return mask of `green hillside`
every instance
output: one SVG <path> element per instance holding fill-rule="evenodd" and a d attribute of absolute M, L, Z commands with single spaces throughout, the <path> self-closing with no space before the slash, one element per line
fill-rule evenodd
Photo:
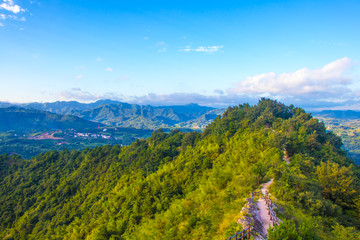
<path fill-rule="evenodd" d="M 15 107 L 9 107 L 7 108 L 0 108 L 0 131 L 16 130 L 29 131 L 35 131 L 53 129 L 67 129 L 74 128 L 79 129 L 90 128 L 94 128 L 98 126 L 98 123 L 91 122 L 74 116 L 66 115 L 60 115 L 52 113 L 39 110 L 31 109 L 27 109 Z"/>
<path fill-rule="evenodd" d="M 138 140 L 128 147 L 107 146 L 81 151 L 51 151 L 28 161 L 15 156 L 1 155 L 0 160 L 1 171 L 0 192 L 0 239 L 226 239 L 241 227 L 236 224 L 240 209 L 245 205 L 245 198 L 263 182 L 274 179 L 270 190 L 278 200 L 280 218 L 290 220 L 275 228 L 269 239 L 284 239 L 288 236 L 297 236 L 301 239 L 359 239 L 360 213 L 359 170 L 340 148 L 341 140 L 331 132 L 327 132 L 323 124 L 303 110 L 263 98 L 255 107 L 245 104 L 229 108 L 201 133 L 185 133 L 175 130 L 168 134 L 159 130 L 154 132 L 150 138 Z M 290 165 L 283 161 L 284 149 L 290 158 Z"/>

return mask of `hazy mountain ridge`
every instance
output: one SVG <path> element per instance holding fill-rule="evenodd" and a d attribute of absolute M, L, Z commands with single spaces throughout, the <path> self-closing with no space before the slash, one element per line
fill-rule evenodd
<path fill-rule="evenodd" d="M 177 124 L 179 124 L 183 127 L 190 127 L 187 121 L 197 121 L 199 125 L 207 124 L 223 111 L 221 110 L 217 110 L 218 114 L 214 114 L 214 108 L 204 107 L 197 105 L 196 106 L 192 105 L 162 107 L 144 106 L 119 103 L 120 104 L 108 104 L 92 109 L 72 113 L 75 115 L 85 119 L 100 122 L 106 124 L 124 127 L 149 128 L 168 127 L 173 127 Z M 205 118 L 204 115 L 210 114 L 211 117 Z"/>
<path fill-rule="evenodd" d="M 348 110 L 325 110 L 323 111 L 314 113 L 313 116 L 317 117 L 326 118 L 346 119 L 360 119 L 360 111 Z"/>
<path fill-rule="evenodd" d="M 87 104 L 74 101 L 67 102 L 39 103 L 34 103 L 22 104 L 16 105 L 25 108 L 32 108 L 59 114 L 73 115 L 87 120 L 99 122 L 104 124 L 122 127 L 147 128 L 152 129 L 162 127 L 169 128 L 173 127 L 198 128 L 203 128 L 225 110 L 202 106 L 195 104 L 168 106 L 156 106 L 132 104 L 109 100 L 100 100 L 96 102 Z M 2 103 L 7 107 L 8 103 Z"/>
<path fill-rule="evenodd" d="M 6 108 L 12 106 L 14 106 L 14 104 L 6 102 L 0 102 L 0 108 Z"/>
<path fill-rule="evenodd" d="M 12 106 L 7 108 L 0 108 L 0 131 L 17 130 L 27 130 L 25 131 L 34 130 L 59 129 L 82 128 L 93 128 L 98 126 L 98 124 L 75 116 L 67 115 L 61 115 L 44 111 L 33 109 L 28 109 L 16 107 Z"/>
<path fill-rule="evenodd" d="M 19 104 L 19 106 L 26 108 L 32 108 L 40 110 L 47 111 L 58 114 L 65 115 L 74 115 L 73 112 L 86 110 L 89 109 L 95 108 L 105 104 L 115 104 L 120 102 L 109 100 L 100 100 L 93 103 L 82 103 L 75 101 L 61 101 L 46 103 L 41 103 L 35 102 L 31 103 Z"/>

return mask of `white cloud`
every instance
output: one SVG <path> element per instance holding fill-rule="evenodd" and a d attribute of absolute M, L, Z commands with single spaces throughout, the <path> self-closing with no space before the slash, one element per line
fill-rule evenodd
<path fill-rule="evenodd" d="M 102 62 L 104 60 L 100 57 L 96 57 L 98 58 L 96 59 L 98 62 Z"/>
<path fill-rule="evenodd" d="M 111 72 L 113 72 L 113 69 L 110 67 L 108 67 L 107 66 L 106 71 Z"/>
<path fill-rule="evenodd" d="M 94 101 L 99 100 L 99 97 L 90 93 L 86 91 L 80 91 L 73 89 L 69 90 L 71 91 L 65 91 L 58 93 L 57 94 L 58 97 L 63 100 L 67 100 L 84 101 Z"/>
<path fill-rule="evenodd" d="M 76 79 L 82 79 L 83 77 L 83 75 L 80 75 L 76 76 Z"/>
<path fill-rule="evenodd" d="M 0 27 L 4 27 L 4 24 L 0 22 Z"/>
<path fill-rule="evenodd" d="M 8 15 L 7 18 L 9 19 L 18 20 L 18 16 L 14 15 Z"/>
<path fill-rule="evenodd" d="M 122 95 L 117 93 L 111 92 L 106 93 L 102 94 L 94 94 L 87 91 L 85 91 L 79 88 L 72 88 L 72 89 L 56 93 L 57 97 L 62 100 L 71 100 L 83 102 L 89 102 L 96 101 L 102 99 L 109 99 L 121 101 L 122 99 Z"/>
<path fill-rule="evenodd" d="M 215 95 L 206 95 L 195 93 L 177 93 L 163 94 L 149 93 L 151 94 L 140 96 L 136 96 L 130 97 L 126 99 L 127 102 L 134 103 L 142 105 L 153 105 L 157 106 L 166 105 L 182 105 L 191 103 L 195 103 L 206 106 L 219 107 L 225 107 L 233 105 L 237 105 L 241 103 L 247 102 L 254 103 L 259 99 L 246 96 L 241 96 L 232 94 L 222 95 L 217 94 Z"/>
<path fill-rule="evenodd" d="M 24 15 L 23 17 L 22 15 L 28 14 L 31 16 L 33 15 L 26 9 L 16 4 L 15 4 L 13 0 L 0 0 L 0 11 L 2 11 L 2 13 L 0 15 L 0 20 L 4 20 L 1 22 L 1 26 L 4 26 L 4 22 L 5 23 L 8 21 L 17 21 L 24 22 L 27 20 Z M 19 30 L 23 30 L 23 28 L 18 28 Z"/>
<path fill-rule="evenodd" d="M 162 48 L 158 50 L 159 53 L 163 53 L 167 52 L 167 48 L 165 47 Z"/>
<path fill-rule="evenodd" d="M 167 52 L 167 44 L 165 42 L 161 41 L 160 41 L 156 43 L 156 47 L 158 48 L 158 52 L 160 53 L 164 53 Z"/>
<path fill-rule="evenodd" d="M 347 87 L 352 83 L 352 80 L 347 73 L 354 64 L 354 62 L 350 59 L 345 57 L 330 63 L 319 69 L 310 70 L 310 69 L 304 68 L 292 73 L 286 73 L 278 74 L 271 72 L 248 77 L 246 80 L 236 84 L 236 87 L 227 90 L 231 93 L 259 95 L 274 97 L 284 97 L 289 96 L 301 98 L 308 97 L 313 97 L 319 100 L 329 100 L 335 96 L 338 99 L 344 97 L 351 92 L 351 89 Z"/>
<path fill-rule="evenodd" d="M 25 9 L 24 9 L 18 5 L 17 5 L 12 1 L 14 0 L 4 0 L 2 4 L 0 4 L 0 9 L 3 9 L 11 12 L 15 14 L 22 12 L 25 12 Z"/>
<path fill-rule="evenodd" d="M 123 95 L 113 92 L 102 94 L 95 94 L 74 88 L 73 90 L 60 93 L 61 99 L 84 101 L 93 101 L 105 98 L 139 104 L 164 105 L 173 105 L 195 103 L 202 105 L 217 107 L 223 107 L 236 105 L 247 102 L 254 105 L 260 97 L 267 97 L 276 99 L 287 104 L 291 104 L 308 109 L 360 109 L 360 89 L 356 88 L 352 89 L 352 82 L 356 80 L 350 75 L 351 68 L 355 65 L 353 60 L 346 58 L 341 58 L 322 67 L 317 69 L 312 69 L 304 68 L 292 73 L 284 73 L 280 74 L 272 73 L 264 73 L 246 78 L 243 82 L 237 83 L 234 88 L 229 89 L 225 92 L 219 89 L 215 89 L 213 93 L 209 95 L 194 93 L 175 93 L 163 94 L 151 93 L 141 96 L 130 96 L 124 97 Z"/>
<path fill-rule="evenodd" d="M 139 96 L 125 96 L 119 93 L 113 92 L 109 92 L 101 94 L 98 94 L 83 90 L 76 87 L 71 89 L 64 91 L 56 93 L 57 97 L 62 100 L 73 100 L 83 102 L 88 102 L 95 101 L 103 99 L 108 99 L 144 105 L 150 104 L 155 106 L 166 105 L 180 105 L 192 103 L 197 103 L 201 105 L 213 106 L 220 107 L 226 107 L 230 105 L 237 105 L 245 102 L 256 103 L 257 99 L 251 99 L 244 97 L 236 95 L 226 95 L 222 96 L 216 95 L 211 95 L 207 96 L 195 93 L 182 93 L 160 94 L 151 93 L 147 95 Z"/>
<path fill-rule="evenodd" d="M 223 46 L 210 46 L 204 47 L 206 46 L 200 46 L 196 48 L 192 48 L 191 46 L 186 46 L 185 48 L 181 49 L 178 50 L 181 52 L 197 52 L 210 53 L 219 52 L 222 48 L 223 50 Z"/>

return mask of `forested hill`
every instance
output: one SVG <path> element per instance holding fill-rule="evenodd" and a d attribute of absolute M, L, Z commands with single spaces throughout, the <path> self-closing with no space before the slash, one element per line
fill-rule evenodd
<path fill-rule="evenodd" d="M 331 132 L 327 132 L 323 124 L 303 110 L 263 98 L 255 107 L 245 104 L 229 108 L 201 133 L 185 133 L 175 130 L 167 134 L 159 130 L 154 132 L 150 138 L 139 140 L 127 147 L 107 146 L 81 151 L 52 151 L 27 161 L 14 156 L 2 155 L 0 159 L 2 177 L 0 183 L 0 239 L 226 239 L 241 228 L 236 224 L 240 209 L 245 205 L 245 198 L 261 184 L 273 178 L 274 182 L 270 189 L 277 199 L 280 211 L 278 215 L 282 220 L 289 219 L 269 239 L 314 239 L 359 239 L 360 215 L 359 170 L 340 148 L 341 140 Z M 284 149 L 290 158 L 290 165 L 283 161 Z"/>
<path fill-rule="evenodd" d="M 15 130 L 29 131 L 33 130 L 40 131 L 38 130 L 61 129 L 66 129 L 75 128 L 79 129 L 90 128 L 94 128 L 98 126 L 98 123 L 91 122 L 74 116 L 64 115 L 60 115 L 48 112 L 32 109 L 27 109 L 15 107 L 10 107 L 6 108 L 0 108 L 0 131 Z"/>
<path fill-rule="evenodd" d="M 19 104 L 18 106 L 28 109 L 37 109 L 63 115 L 73 115 L 87 120 L 99 122 L 108 125 L 112 125 L 122 127 L 130 127 L 146 129 L 181 127 L 188 128 L 203 128 L 225 110 L 191 104 L 171 106 L 162 106 L 158 107 L 147 105 L 144 106 L 135 104 L 131 104 L 109 100 L 100 100 L 93 103 L 81 103 L 74 101 L 67 102 L 61 101 L 50 103 L 37 103 Z M 8 106 L 9 103 L 0 103 L 0 105 Z"/>

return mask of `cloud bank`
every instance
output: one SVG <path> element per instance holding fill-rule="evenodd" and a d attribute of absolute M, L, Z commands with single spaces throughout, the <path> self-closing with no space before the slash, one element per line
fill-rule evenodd
<path fill-rule="evenodd" d="M 355 77 L 351 75 L 351 71 L 356 66 L 355 61 L 345 57 L 327 64 L 319 69 L 313 69 L 303 68 L 291 73 L 284 73 L 278 74 L 271 72 L 247 77 L 244 81 L 234 84 L 234 87 L 227 89 L 228 93 L 239 95 L 244 95 L 262 97 L 268 97 L 280 100 L 286 103 L 292 103 L 299 106 L 311 109 L 320 108 L 328 108 L 349 107 L 353 105 L 358 101 L 360 94 L 359 90 L 353 89 L 352 84 L 356 82 Z"/>
<path fill-rule="evenodd" d="M 330 63 L 319 69 L 312 70 L 305 68 L 299 70 L 292 73 L 287 73 L 277 74 L 272 72 L 270 73 L 265 73 L 249 77 L 244 81 L 237 83 L 235 87 L 228 89 L 229 92 L 239 94 L 261 95 L 301 98 L 313 97 L 317 99 L 325 99 L 329 100 L 335 96 L 342 99 L 353 91 L 348 86 L 352 83 L 352 79 L 348 74 L 349 71 L 354 64 L 352 60 L 346 57 Z"/>
<path fill-rule="evenodd" d="M 256 103 L 259 98 L 251 98 L 247 96 L 241 96 L 228 94 L 223 96 L 215 95 L 205 95 L 194 93 L 180 93 L 162 94 L 150 93 L 146 95 L 140 96 L 125 96 L 121 94 L 113 92 L 109 92 L 104 94 L 94 94 L 87 91 L 84 91 L 79 88 L 72 88 L 72 89 L 60 92 L 56 94 L 59 99 L 67 101 L 71 100 L 83 102 L 91 102 L 96 101 L 102 99 L 108 99 L 130 103 L 145 105 L 161 106 L 168 105 L 183 105 L 191 103 L 195 103 L 206 106 L 222 107 L 226 107 L 232 105 L 237 105 L 245 102 Z"/>
<path fill-rule="evenodd" d="M 62 100 L 94 101 L 107 98 L 120 101 L 145 105 L 149 104 L 157 106 L 162 105 L 181 105 L 191 103 L 197 103 L 201 105 L 217 107 L 224 107 L 236 105 L 246 102 L 254 105 L 261 97 L 267 97 L 278 100 L 287 104 L 291 104 L 311 110 L 318 109 L 360 109 L 359 98 L 360 100 L 360 89 L 353 89 L 351 84 L 355 82 L 355 77 L 351 76 L 351 71 L 355 65 L 354 61 L 345 57 L 332 62 L 318 69 L 313 69 L 303 68 L 291 73 L 265 73 L 248 77 L 243 81 L 235 83 L 233 87 L 226 90 L 216 89 L 209 95 L 205 95 L 197 93 L 175 93 L 163 94 L 151 93 L 141 96 L 126 96 L 114 92 L 110 92 L 100 95 L 94 94 L 76 89 L 65 91 L 58 95 Z"/>
<path fill-rule="evenodd" d="M 102 99 L 110 99 L 114 100 L 121 101 L 123 100 L 122 95 L 117 93 L 111 92 L 103 94 L 94 94 L 87 91 L 82 90 L 81 88 L 76 87 L 69 90 L 58 92 L 56 95 L 58 99 L 68 101 L 70 100 L 84 102 L 93 102 Z"/>

